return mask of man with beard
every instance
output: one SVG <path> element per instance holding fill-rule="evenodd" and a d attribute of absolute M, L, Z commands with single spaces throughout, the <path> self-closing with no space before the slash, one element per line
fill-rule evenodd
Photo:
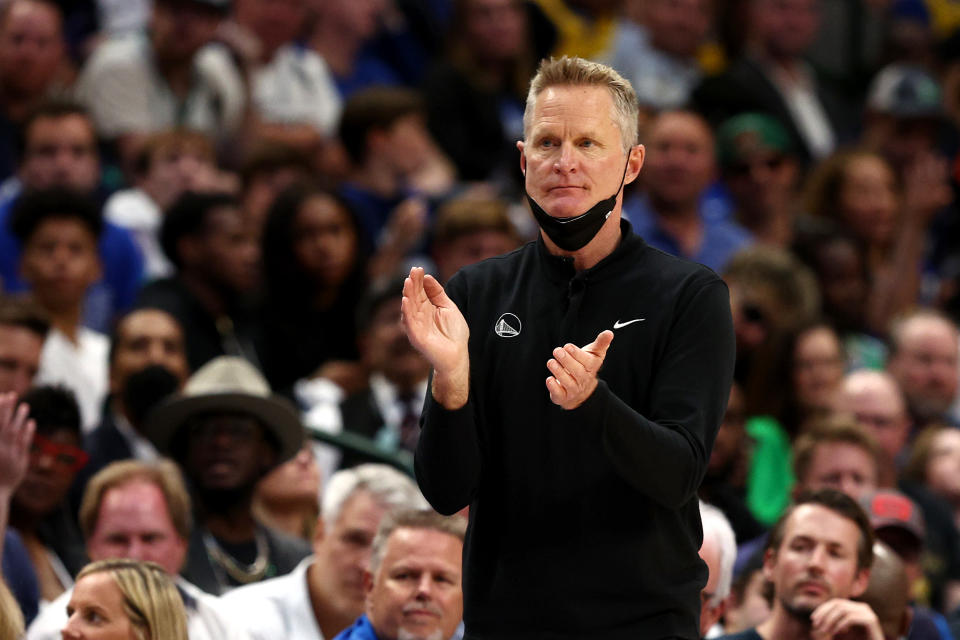
<path fill-rule="evenodd" d="M 851 599 L 863 594 L 869 582 L 874 535 L 867 515 L 853 499 L 833 489 L 802 493 L 772 529 L 764 558 L 763 576 L 774 586 L 774 604 L 770 617 L 756 628 L 724 637 L 730 640 L 797 640 L 854 637 L 883 640 L 884 636 L 879 620 L 869 605 Z"/>
<path fill-rule="evenodd" d="M 236 587 L 287 573 L 311 552 L 304 542 L 263 526 L 254 519 L 251 508 L 256 483 L 273 468 L 291 458 L 299 451 L 303 441 L 303 429 L 296 411 L 289 403 L 272 394 L 267 382 L 253 366 L 241 358 L 220 357 L 200 368 L 187 382 L 182 393 L 156 407 L 147 418 L 143 432 L 162 454 L 171 456 L 180 466 L 191 488 L 194 501 L 195 526 L 191 534 L 187 563 L 181 574 L 188 580 L 208 592 L 219 594 Z"/>
<path fill-rule="evenodd" d="M 141 433 L 142 422 L 151 408 L 166 396 L 181 389 L 189 374 L 182 330 L 175 318 L 160 309 L 140 309 L 125 315 L 117 324 L 111 340 L 109 356 L 109 399 L 104 409 L 100 424 L 85 438 L 84 447 L 90 457 L 90 462 L 77 477 L 72 496 L 77 507 L 87 480 L 111 462 L 131 458 L 147 462 L 155 460 L 159 457 L 155 448 Z"/>

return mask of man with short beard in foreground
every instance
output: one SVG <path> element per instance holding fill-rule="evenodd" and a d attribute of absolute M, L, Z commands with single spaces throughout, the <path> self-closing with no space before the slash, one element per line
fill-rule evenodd
<path fill-rule="evenodd" d="M 832 488 L 802 493 L 772 529 L 764 558 L 763 576 L 774 586 L 774 604 L 771 616 L 758 627 L 724 637 L 728 640 L 803 640 L 854 639 L 883 640 L 884 636 L 877 617 L 869 605 L 850 599 L 862 595 L 868 584 L 873 554 L 873 534 L 868 517 L 854 500 Z"/>

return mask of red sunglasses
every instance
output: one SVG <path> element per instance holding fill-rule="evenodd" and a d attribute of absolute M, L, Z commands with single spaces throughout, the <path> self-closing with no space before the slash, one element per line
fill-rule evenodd
<path fill-rule="evenodd" d="M 89 460 L 89 455 L 81 449 L 75 446 L 56 443 L 40 435 L 34 435 L 30 450 L 32 458 L 42 455 L 50 456 L 58 466 L 65 470 L 76 472 L 83 468 Z"/>

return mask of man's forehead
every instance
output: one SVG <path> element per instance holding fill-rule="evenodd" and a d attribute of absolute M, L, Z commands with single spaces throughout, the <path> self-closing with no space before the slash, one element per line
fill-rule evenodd
<path fill-rule="evenodd" d="M 181 339 L 182 335 L 180 327 L 176 320 L 166 312 L 159 310 L 145 310 L 132 313 L 122 320 L 118 328 L 118 333 L 122 342 L 132 341 L 143 338 Z"/>
<path fill-rule="evenodd" d="M 598 127 L 608 123 L 615 126 L 612 95 L 605 87 L 594 85 L 552 85 L 544 89 L 538 96 L 536 101 L 531 124 L 534 129 L 573 125 Z M 606 112 L 607 118 L 598 117 Z"/>
<path fill-rule="evenodd" d="M 860 530 L 855 522 L 843 515 L 824 506 L 816 504 L 804 504 L 798 506 L 792 511 L 785 524 L 784 531 L 784 545 L 798 538 L 806 538 L 855 550 L 860 538 Z"/>
<path fill-rule="evenodd" d="M 387 541 L 384 557 L 384 565 L 433 565 L 459 569 L 461 564 L 462 544 L 459 538 L 451 534 L 433 529 L 406 527 L 400 527 L 393 531 Z"/>
<path fill-rule="evenodd" d="M 136 480 L 107 490 L 102 499 L 97 521 L 97 529 L 134 529 L 134 522 L 130 519 L 133 513 L 157 524 L 165 524 L 172 528 L 168 505 L 162 491 L 157 485 L 145 480 Z M 141 522 L 138 516 L 137 523 Z"/>

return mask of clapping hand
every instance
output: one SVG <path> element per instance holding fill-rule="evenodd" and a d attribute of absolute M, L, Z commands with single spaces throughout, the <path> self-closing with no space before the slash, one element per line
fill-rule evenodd
<path fill-rule="evenodd" d="M 595 341 L 581 348 L 569 343 L 553 350 L 553 357 L 546 364 L 552 375 L 546 379 L 546 385 L 549 392 L 551 401 L 565 409 L 573 409 L 581 405 L 595 391 L 597 384 L 597 374 L 605 358 L 608 349 L 613 339 L 613 332 L 607 329 L 599 334 Z"/>

